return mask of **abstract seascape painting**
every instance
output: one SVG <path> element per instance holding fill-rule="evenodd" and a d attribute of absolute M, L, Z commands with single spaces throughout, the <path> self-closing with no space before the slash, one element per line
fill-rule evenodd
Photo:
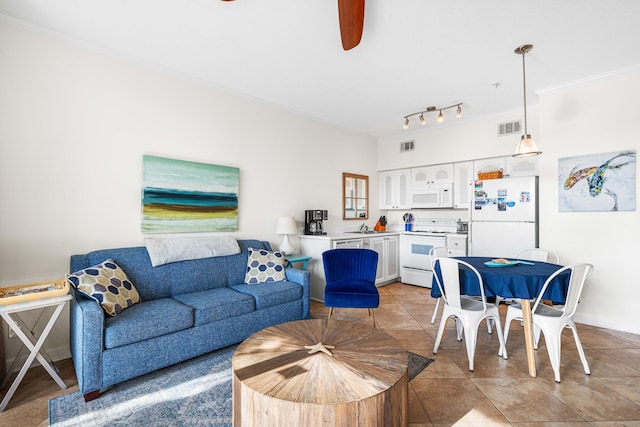
<path fill-rule="evenodd" d="M 238 208 L 239 170 L 238 168 L 143 155 L 142 220 L 141 229 L 143 233 L 200 232 L 221 231 L 236 231 L 238 227 Z"/>
<path fill-rule="evenodd" d="M 571 212 L 586 211 L 596 212 L 601 211 L 635 211 L 636 207 L 635 195 L 636 191 L 636 150 L 631 150 L 561 158 L 558 162 L 558 179 L 559 211 Z"/>

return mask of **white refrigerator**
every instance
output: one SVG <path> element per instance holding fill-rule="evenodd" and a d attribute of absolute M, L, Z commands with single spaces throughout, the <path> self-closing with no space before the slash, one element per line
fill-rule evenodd
<path fill-rule="evenodd" d="M 469 233 L 470 253 L 473 256 L 501 257 L 505 258 L 514 257 L 523 250 L 538 247 L 538 177 L 516 177 L 472 182 L 472 198 L 470 209 Z"/>

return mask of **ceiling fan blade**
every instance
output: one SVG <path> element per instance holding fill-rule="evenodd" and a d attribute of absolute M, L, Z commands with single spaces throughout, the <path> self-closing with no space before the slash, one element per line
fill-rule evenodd
<path fill-rule="evenodd" d="M 338 0 L 338 6 L 340 29 L 342 43 L 344 51 L 351 49 L 359 44 L 363 33 L 364 16 L 365 0 Z"/>

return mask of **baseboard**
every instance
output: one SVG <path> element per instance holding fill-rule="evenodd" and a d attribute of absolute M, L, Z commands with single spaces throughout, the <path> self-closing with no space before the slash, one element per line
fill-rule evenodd
<path fill-rule="evenodd" d="M 610 329 L 622 332 L 632 333 L 640 335 L 640 323 L 636 322 L 632 323 L 624 321 L 620 321 L 590 316 L 586 314 L 582 314 L 576 313 L 573 320 L 577 323 L 581 323 L 592 326 Z"/>
<path fill-rule="evenodd" d="M 71 357 L 70 349 L 67 345 L 54 348 L 48 348 L 45 350 L 54 362 L 57 361 L 69 358 Z M 14 372 L 17 372 L 21 369 L 29 355 L 28 351 L 24 350 L 22 353 L 18 365 L 17 363 L 14 369 Z M 7 370 L 14 363 L 15 357 L 6 360 L 6 364 Z M 35 358 L 34 361 L 30 367 L 41 366 L 40 362 Z"/>

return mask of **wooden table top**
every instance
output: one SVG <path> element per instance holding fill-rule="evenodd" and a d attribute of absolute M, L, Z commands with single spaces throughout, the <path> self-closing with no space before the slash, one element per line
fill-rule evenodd
<path fill-rule="evenodd" d="M 390 388 L 407 374 L 408 353 L 394 338 L 382 331 L 363 324 L 336 320 L 312 319 L 285 323 L 267 328 L 255 334 L 239 345 L 232 359 L 233 371 L 242 384 L 266 396 L 298 403 L 329 404 L 357 401 L 376 395 Z M 322 342 L 332 355 L 320 351 L 310 354 L 310 347 Z"/>

